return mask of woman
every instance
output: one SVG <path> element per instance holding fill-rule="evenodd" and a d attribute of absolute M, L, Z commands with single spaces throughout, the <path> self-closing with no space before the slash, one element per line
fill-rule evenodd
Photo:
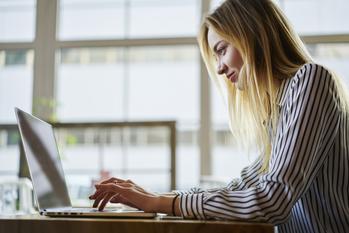
<path fill-rule="evenodd" d="M 102 210 L 109 201 L 127 204 L 146 211 L 159 212 L 182 216 L 186 218 L 244 220 L 269 222 L 277 226 L 279 232 L 349 232 L 349 207 L 348 188 L 349 166 L 348 147 L 349 143 L 348 112 L 348 96 L 339 79 L 328 69 L 312 62 L 301 41 L 289 25 L 286 18 L 272 0 L 227 0 L 205 19 L 198 38 L 201 52 L 211 76 L 226 99 L 229 112 L 231 130 L 237 141 L 246 146 L 259 142 L 260 156 L 256 161 L 242 171 L 241 178 L 233 180 L 225 188 L 210 190 L 193 189 L 187 192 L 176 192 L 176 195 L 159 195 L 147 192 L 132 182 L 113 178 L 96 186 L 97 190 L 90 198 L 95 200 L 94 206 Z"/>

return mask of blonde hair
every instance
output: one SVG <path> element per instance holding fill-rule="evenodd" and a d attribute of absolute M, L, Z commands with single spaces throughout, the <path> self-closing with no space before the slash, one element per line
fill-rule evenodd
<path fill-rule="evenodd" d="M 234 137 L 240 144 L 247 148 L 257 143 L 259 150 L 263 152 L 263 162 L 262 171 L 267 171 L 271 153 L 271 134 L 275 135 L 278 112 L 276 98 L 282 80 L 292 77 L 303 64 L 310 62 L 311 58 L 299 37 L 293 30 L 287 19 L 278 7 L 270 0 L 226 0 L 210 14 L 206 16 L 200 30 L 198 40 L 202 56 L 210 74 L 223 96 L 227 101 L 229 116 L 230 129 Z M 238 90 L 230 81 L 217 75 L 214 68 L 216 62 L 208 43 L 207 35 L 209 29 L 212 29 L 225 40 L 233 44 L 242 56 L 243 64 L 239 74 L 239 79 L 243 84 L 243 91 Z M 272 131 L 268 132 L 270 126 Z"/>

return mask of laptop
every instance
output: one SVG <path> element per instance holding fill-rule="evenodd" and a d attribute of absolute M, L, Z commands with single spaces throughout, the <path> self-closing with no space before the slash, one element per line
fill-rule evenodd
<path fill-rule="evenodd" d="M 153 218 L 158 214 L 154 213 L 148 213 L 138 210 L 128 210 L 124 208 L 116 208 L 114 209 L 108 208 L 102 211 L 94 208 L 73 208 L 70 199 L 56 142 L 52 125 L 36 117 L 15 107 L 16 116 L 21 138 L 33 185 L 34 195 L 37 201 L 40 214 L 47 216 L 67 216 L 71 217 L 75 216 L 100 217 L 119 217 L 142 218 Z"/>

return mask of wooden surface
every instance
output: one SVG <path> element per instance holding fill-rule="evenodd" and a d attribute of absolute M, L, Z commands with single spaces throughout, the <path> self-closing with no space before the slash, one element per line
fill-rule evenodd
<path fill-rule="evenodd" d="M 223 233 L 227 232 L 232 233 L 271 233 L 275 231 L 272 225 L 260 223 L 256 223 L 224 221 L 209 221 L 187 220 L 166 220 L 158 218 L 154 219 L 125 219 L 103 218 L 53 218 L 36 215 L 31 215 L 29 216 L 0 216 L 0 233 L 74 233 L 105 233 L 113 232 L 128 233 L 135 233 L 140 232 L 144 233 L 153 232 L 158 233 L 162 232 L 177 233 L 196 232 L 203 233 L 207 232 L 214 233 Z"/>

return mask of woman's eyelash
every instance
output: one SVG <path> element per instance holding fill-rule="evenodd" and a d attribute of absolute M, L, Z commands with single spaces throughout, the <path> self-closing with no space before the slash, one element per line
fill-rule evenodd
<path fill-rule="evenodd" d="M 225 49 L 225 47 L 224 47 L 217 49 L 217 54 L 221 54 L 220 55 L 224 53 Z"/>

